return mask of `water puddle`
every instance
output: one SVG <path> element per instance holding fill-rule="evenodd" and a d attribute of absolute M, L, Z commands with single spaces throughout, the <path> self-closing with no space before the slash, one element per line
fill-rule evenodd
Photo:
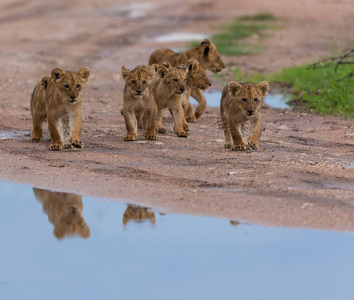
<path fill-rule="evenodd" d="M 273 108 L 288 108 L 290 107 L 286 102 L 289 100 L 282 94 L 268 94 L 263 101 Z M 220 105 L 220 101 L 222 93 L 221 91 L 214 91 L 210 92 L 204 92 L 204 96 L 205 96 L 207 101 L 207 105 L 211 107 L 219 107 Z M 198 103 L 195 99 L 191 98 L 191 101 L 192 105 L 197 105 Z"/>
<path fill-rule="evenodd" d="M 26 131 L 18 131 L 14 130 L 12 131 L 0 131 L 0 141 L 2 140 L 6 140 L 23 139 L 28 139 L 30 135 L 30 132 Z"/>
<path fill-rule="evenodd" d="M 0 181 L 0 228 L 1 248 L 0 287 L 1 299 L 118 299 L 207 299 L 229 299 L 234 297 L 236 291 L 239 299 L 322 299 L 349 299 L 352 295 L 352 278 L 354 274 L 354 237 L 347 233 L 253 226 L 227 220 L 183 215 L 160 214 L 155 210 L 135 205 L 66 193 L 54 192 Z"/>
<path fill-rule="evenodd" d="M 122 17 L 127 17 L 131 19 L 143 18 L 148 16 L 148 14 L 150 11 L 159 7 L 159 3 L 144 2 L 146 3 L 130 3 L 115 5 L 105 10 L 101 10 L 100 13 L 106 16 L 110 16 L 115 17 L 117 16 Z"/>
<path fill-rule="evenodd" d="M 186 33 L 180 32 L 182 33 L 171 33 L 155 37 L 154 39 L 153 37 L 153 41 L 158 42 L 170 42 L 168 43 L 177 42 L 196 41 L 200 41 L 208 37 L 204 34 L 198 33 L 192 33 L 184 32 Z"/>

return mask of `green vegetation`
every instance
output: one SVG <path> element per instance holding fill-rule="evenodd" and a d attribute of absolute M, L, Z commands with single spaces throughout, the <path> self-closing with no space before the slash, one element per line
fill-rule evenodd
<path fill-rule="evenodd" d="M 264 48 L 259 43 L 261 38 L 265 36 L 264 30 L 272 30 L 282 28 L 279 25 L 269 24 L 269 22 L 278 20 L 275 16 L 269 13 L 243 16 L 234 20 L 232 24 L 221 26 L 221 32 L 213 35 L 211 39 L 216 46 L 221 55 L 233 56 L 253 54 L 260 52 Z M 244 40 L 256 34 L 259 38 L 252 42 Z M 193 43 L 192 47 L 200 45 L 197 43 Z"/>
<path fill-rule="evenodd" d="M 246 15 L 239 18 L 239 20 L 244 21 L 275 21 L 279 19 L 272 14 L 270 13 L 259 13 L 261 14 L 250 15 Z"/>
<path fill-rule="evenodd" d="M 349 118 L 354 119 L 354 77 L 345 77 L 354 70 L 352 65 L 342 65 L 335 72 L 335 66 L 331 65 L 324 67 L 316 68 L 312 68 L 308 65 L 287 68 L 278 73 L 273 73 L 266 75 L 259 73 L 250 76 L 244 75 L 237 69 L 232 70 L 234 80 L 242 82 L 248 81 L 251 82 L 258 82 L 264 80 L 269 81 L 271 85 L 275 83 L 279 83 L 291 86 L 295 100 L 305 102 L 307 106 L 316 112 L 326 115 L 331 114 L 340 115 Z"/>

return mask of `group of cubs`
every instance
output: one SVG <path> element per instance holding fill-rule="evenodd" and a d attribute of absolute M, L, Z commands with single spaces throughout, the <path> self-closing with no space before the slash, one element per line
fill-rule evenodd
<path fill-rule="evenodd" d="M 168 108 L 174 121 L 174 131 L 178 137 L 187 137 L 189 129 L 188 122 L 195 122 L 203 113 L 206 107 L 206 100 L 201 90 L 206 90 L 211 84 L 204 69 L 219 73 L 225 66 L 214 44 L 205 38 L 198 47 L 179 54 L 169 49 L 160 49 L 153 52 L 150 57 L 148 66 L 139 66 L 131 71 L 122 66 L 121 70 L 122 76 L 125 81 L 123 114 L 127 131 L 123 141 L 136 141 L 138 129 L 143 129 L 145 138 L 151 140 L 158 140 L 158 133 L 167 133 L 162 124 L 163 111 Z M 43 141 L 43 123 L 47 118 L 51 141 L 49 150 L 57 150 L 83 147 L 83 143 L 80 138 L 82 121 L 81 112 L 81 92 L 90 75 L 90 70 L 86 66 L 77 72 L 65 71 L 59 68 L 54 68 L 51 73 L 51 77 L 45 77 L 35 86 L 31 99 L 31 111 L 33 122 L 33 128 L 29 139 L 34 142 Z M 262 129 L 261 112 L 261 101 L 267 94 L 269 87 L 268 82 L 264 81 L 256 85 L 247 83 L 241 84 L 231 80 L 223 89 L 220 105 L 220 111 L 225 139 L 225 148 L 236 150 L 258 149 Z M 189 99 L 191 95 L 198 101 L 198 105 L 194 111 Z M 251 134 L 246 138 L 247 131 Z"/>

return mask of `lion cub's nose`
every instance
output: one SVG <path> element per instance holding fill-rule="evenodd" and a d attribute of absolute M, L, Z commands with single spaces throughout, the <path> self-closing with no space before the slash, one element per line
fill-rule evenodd
<path fill-rule="evenodd" d="M 181 92 L 184 92 L 185 90 L 185 88 L 180 88 Z"/>
<path fill-rule="evenodd" d="M 73 100 L 75 100 L 76 96 L 71 96 L 69 97 Z"/>
<path fill-rule="evenodd" d="M 253 114 L 253 110 L 248 110 L 248 112 L 250 115 Z"/>

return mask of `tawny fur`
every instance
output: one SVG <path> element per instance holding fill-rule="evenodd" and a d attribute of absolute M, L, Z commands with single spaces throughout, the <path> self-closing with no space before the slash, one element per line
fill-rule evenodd
<path fill-rule="evenodd" d="M 48 219 L 54 226 L 54 234 L 59 240 L 67 236 L 78 235 L 84 238 L 88 238 L 90 235 L 90 229 L 86 223 L 82 215 L 83 205 L 81 196 L 75 194 L 58 192 L 54 192 L 37 188 L 33 188 L 34 193 L 36 198 L 42 205 L 43 212 L 48 215 Z"/>
<path fill-rule="evenodd" d="M 204 39 L 198 47 L 191 49 L 181 54 L 177 53 L 170 49 L 159 49 L 154 51 L 151 55 L 149 61 L 149 65 L 156 64 L 160 64 L 164 61 L 169 61 L 172 66 L 176 67 L 181 64 L 187 64 L 190 58 L 195 58 L 201 65 L 204 69 L 212 71 L 214 73 L 218 73 L 222 71 L 225 67 L 220 55 L 215 46 L 209 39 Z M 193 98 L 195 98 L 198 103 L 198 105 L 195 111 L 195 117 L 198 119 L 203 113 L 206 107 L 206 100 L 201 90 L 196 88 L 192 88 L 191 94 Z"/>
<path fill-rule="evenodd" d="M 220 111 L 223 127 L 225 139 L 224 148 L 231 148 L 236 151 L 241 150 L 258 149 L 262 130 L 261 109 L 261 102 L 268 92 L 269 86 L 268 82 L 264 81 L 256 85 L 247 83 L 241 84 L 233 81 L 224 87 L 220 105 Z M 245 135 L 248 128 L 252 131 L 247 139 Z"/>
<path fill-rule="evenodd" d="M 132 220 L 136 222 L 137 223 L 141 223 L 147 220 L 152 224 L 156 224 L 156 220 L 155 213 L 150 211 L 150 208 L 134 205 L 128 204 L 128 205 L 123 215 L 122 223 L 125 225 L 130 221 Z"/>
<path fill-rule="evenodd" d="M 193 88 L 196 88 L 203 91 L 207 90 L 211 85 L 211 83 L 203 66 L 195 59 L 190 59 L 187 63 L 188 72 L 186 79 L 186 90 L 182 96 L 182 105 L 184 109 L 185 114 L 185 118 L 187 122 L 195 122 L 196 118 L 190 100 L 191 93 Z"/>
<path fill-rule="evenodd" d="M 158 137 L 156 133 L 156 127 L 157 109 L 152 90 L 150 85 L 155 75 L 155 68 L 151 66 L 139 66 L 131 71 L 122 66 L 122 76 L 126 83 L 123 96 L 124 100 L 124 105 L 123 112 L 127 133 L 124 137 L 124 141 L 136 141 L 138 128 L 144 128 L 145 132 L 145 138 L 151 140 L 158 140 Z"/>
<path fill-rule="evenodd" d="M 81 93 L 85 84 L 89 78 L 90 72 L 88 68 L 84 67 L 77 72 L 67 71 L 65 72 L 59 68 L 54 68 L 51 73 L 51 77 L 43 77 L 40 83 L 37 83 L 32 95 L 31 102 L 31 110 L 33 122 L 33 127 L 30 139 L 33 142 L 38 142 L 43 140 L 43 122 L 48 119 L 48 127 L 51 139 L 49 150 L 60 150 L 64 148 L 83 148 L 83 143 L 80 138 L 81 136 L 81 123 L 82 125 L 81 108 L 82 102 Z"/>
<path fill-rule="evenodd" d="M 184 129 L 184 111 L 182 106 L 181 97 L 186 88 L 186 82 L 187 68 L 184 64 L 177 67 L 167 67 L 161 64 L 157 69 L 158 76 L 153 80 L 152 85 L 154 96 L 158 111 L 157 116 L 157 130 L 161 133 L 166 133 L 166 129 L 162 125 L 162 117 L 164 109 L 168 108 L 172 115 L 174 122 L 174 130 L 177 136 L 182 137 L 187 137 L 188 133 Z M 165 61 L 166 66 L 170 64 Z"/>

